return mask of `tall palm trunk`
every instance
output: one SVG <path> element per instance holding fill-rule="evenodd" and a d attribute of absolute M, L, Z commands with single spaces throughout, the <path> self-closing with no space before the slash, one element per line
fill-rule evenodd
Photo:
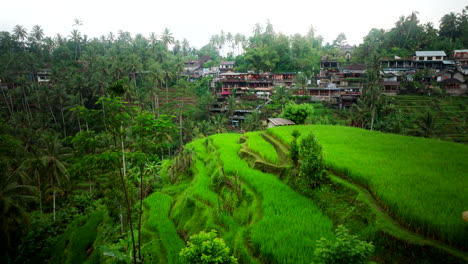
<path fill-rule="evenodd" d="M 12 107 L 10 107 L 10 105 L 6 97 L 6 95 L 3 89 L 3 88 L 0 87 L 0 88 L 2 91 L 3 96 L 5 103 L 7 106 L 8 110 L 10 114 L 11 117 L 13 114 Z"/>
<path fill-rule="evenodd" d="M 167 84 L 168 81 L 166 77 L 165 88 L 166 86 L 166 103 L 168 103 L 168 96 L 169 98 L 168 89 L 168 82 Z"/>
<path fill-rule="evenodd" d="M 122 186 L 125 198 L 127 210 L 127 216 L 129 223 L 133 249 L 132 252 L 133 258 L 133 262 L 137 264 L 136 253 L 137 248 L 136 246 L 133 228 L 133 223 L 131 215 L 131 206 L 127 191 L 126 185 L 126 181 L 125 179 L 127 178 L 126 173 L 126 169 L 125 148 L 123 140 L 123 139 L 122 135 L 120 138 L 121 142 L 122 158 L 122 169 L 119 169 L 120 176 L 122 184 Z M 122 125 L 121 128 L 122 130 Z"/>
<path fill-rule="evenodd" d="M 53 194 L 53 220 L 55 223 L 56 219 L 56 191 L 54 187 Z"/>

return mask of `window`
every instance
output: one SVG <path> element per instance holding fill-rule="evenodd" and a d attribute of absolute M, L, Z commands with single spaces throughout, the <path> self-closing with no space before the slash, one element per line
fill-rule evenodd
<path fill-rule="evenodd" d="M 441 56 L 436 56 L 435 58 L 436 60 L 440 60 L 441 58 Z"/>
<path fill-rule="evenodd" d="M 431 56 L 427 57 L 427 60 L 432 60 L 433 58 L 434 57 Z"/>
<path fill-rule="evenodd" d="M 422 61 L 424 60 L 424 57 L 419 57 L 419 60 Z"/>

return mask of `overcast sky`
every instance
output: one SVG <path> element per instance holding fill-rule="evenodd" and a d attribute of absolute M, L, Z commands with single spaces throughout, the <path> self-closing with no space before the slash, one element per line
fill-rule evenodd
<path fill-rule="evenodd" d="M 297 33 L 305 34 L 312 24 L 317 34 L 323 36 L 326 42 L 332 42 L 340 32 L 344 32 L 349 44 L 359 44 L 371 28 L 391 29 L 401 14 L 407 16 L 413 11 L 419 12 L 418 17 L 422 23 L 431 22 L 437 27 L 442 16 L 450 12 L 460 13 L 467 4 L 467 0 L 394 0 L 390 1 L 370 0 L 325 0 L 321 1 L 293 0 L 280 1 L 268 0 L 173 0 L 167 1 L 155 0 L 151 1 L 145 0 L 122 1 L 118 0 L 81 0 L 77 1 L 57 0 L 6 0 L 1 4 L 0 31 L 11 31 L 15 25 L 22 25 L 29 31 L 36 24 L 42 26 L 46 36 L 52 36 L 58 33 L 69 37 L 75 17 L 82 20 L 84 24 L 78 29 L 90 37 L 98 37 L 111 31 L 115 33 L 119 30 L 129 31 L 133 35 L 140 32 L 147 37 L 150 32 L 161 33 L 165 27 L 169 28 L 175 38 L 181 40 L 186 37 L 192 46 L 199 48 L 208 43 L 209 37 L 222 31 L 235 33 L 239 32 L 247 36 L 251 35 L 253 27 L 257 23 L 264 25 L 267 19 L 271 21 L 275 31 L 290 35 Z"/>

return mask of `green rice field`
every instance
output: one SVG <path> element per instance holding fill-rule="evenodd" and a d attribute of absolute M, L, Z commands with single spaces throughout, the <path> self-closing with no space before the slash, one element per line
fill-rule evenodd
<path fill-rule="evenodd" d="M 461 217 L 462 212 L 468 210 L 468 146 L 461 144 L 443 141 L 374 132 L 351 127 L 333 126 L 292 126 L 269 129 L 268 132 L 284 142 L 289 143 L 291 139 L 290 135 L 293 129 L 299 129 L 302 135 L 313 132 L 322 146 L 326 161 L 333 170 L 348 177 L 355 182 L 369 189 L 378 200 L 400 221 L 413 230 L 434 238 L 442 240 L 452 245 L 463 248 L 467 247 L 468 227 Z"/>

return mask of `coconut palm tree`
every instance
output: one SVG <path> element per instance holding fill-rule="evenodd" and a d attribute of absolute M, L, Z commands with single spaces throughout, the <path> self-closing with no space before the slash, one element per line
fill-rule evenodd
<path fill-rule="evenodd" d="M 28 203 L 36 201 L 36 188 L 32 186 L 24 184 L 16 172 L 7 164 L 8 169 L 4 170 L 5 173 L 0 177 L 0 236 L 5 243 L 11 247 L 13 235 L 19 230 L 20 230 L 22 225 L 26 224 L 29 221 L 27 211 Z"/>
<path fill-rule="evenodd" d="M 174 73 L 172 72 L 172 68 L 170 64 L 169 63 L 165 63 L 162 65 L 163 71 L 163 76 L 165 81 L 166 95 L 166 103 L 168 103 L 168 99 L 169 95 L 168 90 L 168 83 L 170 79 L 174 77 Z"/>
<path fill-rule="evenodd" d="M 168 28 L 165 28 L 161 36 L 161 39 L 164 44 L 166 47 L 167 48 L 169 44 L 173 44 L 174 42 L 174 36 L 173 38 L 172 34 Z"/>
<path fill-rule="evenodd" d="M 39 158 L 44 168 L 44 173 L 47 179 L 49 185 L 49 189 L 53 196 L 53 220 L 56 221 L 56 196 L 57 192 L 60 192 L 60 187 L 63 187 L 65 182 L 69 180 L 68 175 L 66 173 L 66 167 L 69 165 L 64 161 L 72 155 L 72 151 L 69 147 L 64 147 L 58 137 L 53 135 L 45 135 L 41 140 L 44 146 L 43 153 L 40 158 Z"/>
<path fill-rule="evenodd" d="M 82 40 L 81 34 L 78 30 L 74 29 L 73 29 L 70 36 L 75 44 L 75 60 L 80 57 L 81 49 L 80 44 L 81 38 Z"/>
<path fill-rule="evenodd" d="M 28 34 L 27 33 L 27 29 L 20 25 L 16 25 L 13 30 L 13 35 L 18 41 L 22 41 L 27 38 Z"/>
<path fill-rule="evenodd" d="M 42 27 L 38 25 L 34 25 L 36 26 L 33 26 L 30 36 L 35 40 L 33 41 L 39 42 L 43 39 L 44 35 L 44 33 Z"/>

